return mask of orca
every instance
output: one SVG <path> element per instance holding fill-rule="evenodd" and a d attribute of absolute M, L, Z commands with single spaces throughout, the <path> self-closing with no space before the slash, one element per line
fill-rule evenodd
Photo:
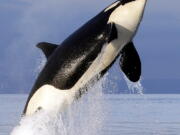
<path fill-rule="evenodd" d="M 41 49 L 44 53 L 47 59 L 47 61 L 44 67 L 40 73 L 35 83 L 27 100 L 23 113 L 25 115 L 29 115 L 33 114 L 39 110 L 56 111 L 61 111 L 79 97 L 80 97 L 83 92 L 83 88 L 84 88 L 95 78 L 101 78 L 112 65 L 120 55 L 120 65 L 121 69 L 130 81 L 136 82 L 140 79 L 141 73 L 141 61 L 132 41 L 138 29 L 140 23 L 142 19 L 147 0 L 118 0 L 107 7 L 97 15 L 82 26 L 72 34 L 59 45 L 43 42 L 37 44 L 37 47 Z"/>

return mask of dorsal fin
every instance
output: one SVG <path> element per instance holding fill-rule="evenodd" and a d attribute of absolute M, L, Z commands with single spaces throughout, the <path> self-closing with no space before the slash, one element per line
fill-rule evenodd
<path fill-rule="evenodd" d="M 42 50 L 48 60 L 49 56 L 51 56 L 51 55 L 58 46 L 58 45 L 45 42 L 40 42 L 42 43 L 38 43 L 36 46 Z"/>

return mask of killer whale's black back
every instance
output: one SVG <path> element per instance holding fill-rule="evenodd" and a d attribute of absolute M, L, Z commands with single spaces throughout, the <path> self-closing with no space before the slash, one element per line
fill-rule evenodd
<path fill-rule="evenodd" d="M 115 7 L 106 12 L 103 11 L 84 25 L 78 30 L 71 35 L 59 46 L 48 60 L 44 68 L 40 74 L 37 80 L 33 89 L 37 89 L 43 85 L 46 84 L 50 84 L 62 90 L 64 90 L 72 88 L 73 86 L 80 78 L 88 68 L 100 52 L 103 46 L 106 42 L 107 34 L 107 22 L 111 13 L 117 7 Z"/>

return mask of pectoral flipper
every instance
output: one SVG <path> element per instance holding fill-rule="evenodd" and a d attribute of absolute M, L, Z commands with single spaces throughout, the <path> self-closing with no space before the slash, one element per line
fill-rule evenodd
<path fill-rule="evenodd" d="M 136 50 L 134 46 L 133 42 L 131 42 L 126 45 L 125 46 L 122 50 L 121 53 L 120 63 L 119 63 L 122 70 L 129 80 L 133 82 L 137 82 L 140 78 L 141 74 L 141 63 L 140 58 L 137 51 Z"/>

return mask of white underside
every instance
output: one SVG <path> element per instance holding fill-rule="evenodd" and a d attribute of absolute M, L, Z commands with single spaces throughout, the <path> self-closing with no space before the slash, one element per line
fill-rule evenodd
<path fill-rule="evenodd" d="M 137 0 L 131 3 L 124 6 L 122 6 L 118 7 L 111 15 L 108 22 L 114 22 L 118 31 L 118 39 L 114 40 L 108 44 L 104 45 L 104 46 L 101 52 L 89 68 L 84 74 L 72 88 L 68 90 L 61 90 L 57 89 L 54 87 L 49 85 L 45 85 L 40 88 L 36 92 L 30 100 L 27 108 L 26 115 L 28 115 L 32 114 L 37 111 L 38 108 L 40 107 L 45 110 L 50 111 L 54 111 L 58 112 L 61 111 L 70 104 L 74 101 L 77 92 L 79 92 L 79 89 L 86 85 L 89 81 L 99 73 L 108 67 L 114 60 L 124 46 L 126 44 L 132 39 L 140 21 L 141 21 L 142 12 L 143 12 L 145 4 L 145 0 Z"/>
<path fill-rule="evenodd" d="M 64 90 L 60 90 L 50 85 L 45 85 L 36 91 L 36 92 L 32 97 L 29 102 L 28 105 L 26 113 L 26 115 L 29 115 L 34 113 L 39 110 L 37 109 L 40 107 L 44 110 L 48 111 L 59 112 L 59 111 L 64 109 L 68 104 L 72 103 L 72 102 L 74 95 L 72 91 Z"/>

